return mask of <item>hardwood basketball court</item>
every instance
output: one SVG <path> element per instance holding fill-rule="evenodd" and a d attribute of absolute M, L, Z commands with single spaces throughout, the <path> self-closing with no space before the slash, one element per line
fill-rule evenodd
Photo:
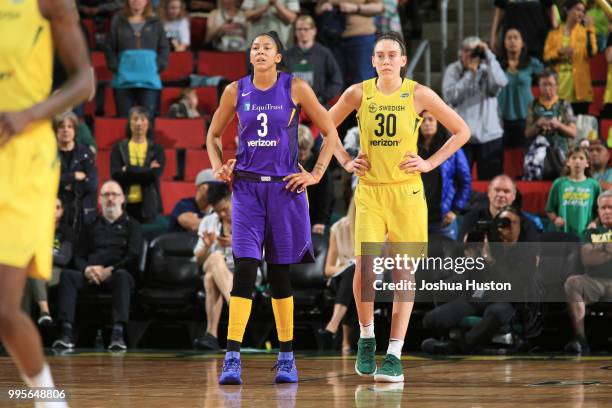
<path fill-rule="evenodd" d="M 432 358 L 419 355 L 409 355 L 404 358 L 406 382 L 402 384 L 376 384 L 370 379 L 357 376 L 353 371 L 354 357 L 297 354 L 300 384 L 273 385 L 274 373 L 271 369 L 277 357 L 272 353 L 243 353 L 243 386 L 218 386 L 217 381 L 222 354 L 199 354 L 186 352 L 132 351 L 124 354 L 78 351 L 68 355 L 48 356 L 56 381 L 67 393 L 71 407 L 262 407 L 282 408 L 303 407 L 327 408 L 346 407 L 501 407 L 612 407 L 612 357 L 606 356 L 575 358 L 564 356 L 484 356 Z M 8 389 L 24 388 L 17 371 L 7 356 L 0 358 L 0 406 L 32 406 L 31 402 L 16 403 L 8 400 Z"/>

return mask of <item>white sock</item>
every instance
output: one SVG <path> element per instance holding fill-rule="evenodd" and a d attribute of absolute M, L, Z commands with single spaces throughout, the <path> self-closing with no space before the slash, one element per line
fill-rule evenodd
<path fill-rule="evenodd" d="M 390 339 L 388 347 L 387 354 L 391 354 L 399 359 L 401 359 L 401 352 L 403 347 L 404 341 L 402 340 L 394 339 Z"/>
<path fill-rule="evenodd" d="M 22 376 L 27 385 L 31 388 L 43 388 L 41 387 L 50 388 L 54 388 L 55 386 L 52 377 L 50 369 L 47 363 L 44 363 L 41 371 L 33 377 L 29 378 L 25 375 Z"/>
<path fill-rule="evenodd" d="M 374 322 L 364 325 L 360 323 L 359 322 L 360 328 L 360 337 L 363 338 L 373 338 L 375 337 L 374 328 Z"/>

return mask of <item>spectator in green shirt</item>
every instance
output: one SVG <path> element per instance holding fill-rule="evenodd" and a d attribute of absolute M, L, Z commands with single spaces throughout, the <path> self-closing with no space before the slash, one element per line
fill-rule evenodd
<path fill-rule="evenodd" d="M 587 151 L 579 147 L 573 147 L 569 152 L 564 171 L 564 175 L 555 180 L 550 191 L 546 207 L 547 215 L 557 229 L 580 237 L 594 216 L 595 205 L 601 190 L 599 183 L 590 177 L 591 171 L 589 156 Z"/>

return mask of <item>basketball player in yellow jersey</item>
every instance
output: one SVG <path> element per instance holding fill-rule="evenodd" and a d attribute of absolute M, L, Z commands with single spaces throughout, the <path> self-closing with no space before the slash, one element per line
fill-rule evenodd
<path fill-rule="evenodd" d="M 334 154 L 347 171 L 354 171 L 361 176 L 355 193 L 356 215 L 355 238 L 356 270 L 354 276 L 353 288 L 361 329 L 355 368 L 359 375 L 375 377 L 375 381 L 392 382 L 403 382 L 403 371 L 400 359 L 404 339 L 413 306 L 412 302 L 394 301 L 389 347 L 380 369 L 376 367 L 375 352 L 373 301 L 361 301 L 362 291 L 362 242 L 427 242 L 427 208 L 420 173 L 428 172 L 440 165 L 468 141 L 470 134 L 467 124 L 430 89 L 404 77 L 407 60 L 405 47 L 402 38 L 396 33 L 387 33 L 377 39 L 372 58 L 378 77 L 350 86 L 330 111 L 336 125 L 342 122 L 352 111 L 356 110 L 359 123 L 361 152 L 357 159 L 352 161 L 340 144 Z M 422 119 L 418 114 L 427 110 L 453 134 L 442 148 L 426 161 L 417 155 L 418 128 Z"/>
<path fill-rule="evenodd" d="M 48 365 L 44 362 L 40 335 L 31 320 L 19 309 L 27 276 L 48 280 L 51 274 L 52 260 L 52 243 L 54 232 L 54 209 L 59 179 L 59 162 L 55 138 L 50 122 L 52 115 L 59 113 L 93 95 L 94 81 L 83 36 L 77 23 L 75 7 L 71 0 L 0 0 L 0 340 L 15 362 L 24 379 L 30 387 L 54 387 Z M 64 66 L 70 74 L 70 79 L 60 91 L 50 97 L 54 45 Z M 51 406 L 66 406 L 63 402 Z M 43 401 L 36 406 L 45 406 Z"/>

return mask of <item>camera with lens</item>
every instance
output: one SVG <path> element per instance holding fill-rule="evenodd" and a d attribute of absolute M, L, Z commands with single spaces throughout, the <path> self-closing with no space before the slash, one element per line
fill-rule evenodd
<path fill-rule="evenodd" d="M 482 45 L 478 45 L 472 50 L 470 55 L 471 55 L 472 58 L 478 58 L 482 60 L 486 59 L 486 55 L 484 47 Z"/>
<path fill-rule="evenodd" d="M 510 218 L 506 217 L 496 217 L 492 220 L 480 220 L 476 221 L 476 225 L 474 228 L 473 232 L 477 234 L 485 234 L 490 236 L 490 233 L 501 228 L 508 228 L 512 222 L 511 223 Z"/>

